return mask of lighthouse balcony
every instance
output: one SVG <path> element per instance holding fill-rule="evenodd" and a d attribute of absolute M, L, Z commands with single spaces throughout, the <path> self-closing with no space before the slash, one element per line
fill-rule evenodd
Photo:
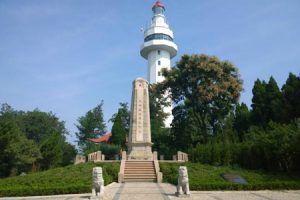
<path fill-rule="evenodd" d="M 170 53 L 170 57 L 172 58 L 176 56 L 177 52 L 177 46 L 173 41 L 165 40 L 151 40 L 147 42 L 146 42 L 141 46 L 141 50 L 140 52 L 141 56 L 145 58 L 146 60 L 148 57 L 148 55 L 151 51 L 162 50 L 168 51 Z"/>

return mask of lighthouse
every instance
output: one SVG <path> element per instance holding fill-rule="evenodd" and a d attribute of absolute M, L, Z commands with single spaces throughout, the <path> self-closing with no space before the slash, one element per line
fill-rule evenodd
<path fill-rule="evenodd" d="M 170 28 L 166 20 L 165 14 L 165 8 L 163 4 L 158 0 L 152 8 L 153 14 L 152 20 L 150 25 L 144 32 L 144 42 L 141 48 L 140 53 L 142 57 L 148 60 L 148 74 L 147 78 L 149 83 L 152 84 L 158 83 L 163 81 L 165 79 L 162 75 L 162 69 L 171 69 L 171 59 L 176 56 L 177 52 L 177 46 L 174 42 L 173 38 L 174 38 L 173 32 Z M 164 123 L 166 127 L 170 127 L 173 118 L 172 113 L 172 109 L 171 105 L 164 108 L 164 112 L 168 114 L 168 116 Z M 170 103 L 171 101 L 169 98 L 168 100 Z"/>

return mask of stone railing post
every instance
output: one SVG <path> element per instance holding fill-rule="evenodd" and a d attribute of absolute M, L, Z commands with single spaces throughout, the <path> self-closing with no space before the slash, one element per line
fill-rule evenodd
<path fill-rule="evenodd" d="M 175 155 L 173 155 L 173 161 L 177 161 L 177 156 Z"/>
<path fill-rule="evenodd" d="M 120 159 L 124 160 L 127 160 L 127 155 L 126 151 L 122 151 L 122 158 Z"/>
<path fill-rule="evenodd" d="M 160 183 L 162 182 L 163 176 L 162 172 L 160 172 L 159 161 L 158 160 L 154 160 L 154 164 L 157 177 L 157 182 Z"/>
<path fill-rule="evenodd" d="M 164 160 L 164 155 L 160 155 L 160 160 Z"/>
<path fill-rule="evenodd" d="M 154 151 L 153 154 L 153 158 L 154 162 L 156 160 L 158 160 L 158 155 L 157 151 Z"/>

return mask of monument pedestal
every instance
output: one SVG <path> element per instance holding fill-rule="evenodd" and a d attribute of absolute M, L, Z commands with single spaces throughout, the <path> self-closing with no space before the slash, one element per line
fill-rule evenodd
<path fill-rule="evenodd" d="M 146 142 L 136 142 L 134 143 L 128 144 L 129 153 L 128 158 L 128 160 L 153 160 L 152 147 L 151 149 L 152 143 Z"/>

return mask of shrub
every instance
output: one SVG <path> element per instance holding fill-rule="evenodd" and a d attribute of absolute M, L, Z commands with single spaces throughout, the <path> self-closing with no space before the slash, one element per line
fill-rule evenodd
<path fill-rule="evenodd" d="M 70 165 L 63 168 L 57 168 L 46 171 L 29 174 L 25 176 L 19 177 L 15 177 L 0 179 L 0 196 L 21 196 L 44 195 L 68 194 L 75 193 L 83 193 L 90 192 L 92 185 L 92 168 L 96 166 L 101 166 L 103 170 L 103 173 L 105 185 L 109 184 L 112 182 L 117 181 L 119 169 L 120 164 L 118 162 L 110 163 L 93 163 L 84 163 L 77 165 Z"/>
<path fill-rule="evenodd" d="M 188 170 L 190 185 L 191 190 L 250 190 L 279 189 L 300 189 L 300 177 L 285 175 L 280 175 L 264 174 L 260 172 L 254 171 L 249 171 L 241 169 L 234 169 L 230 167 L 218 167 L 209 165 L 205 165 L 198 163 L 160 163 L 160 167 L 163 174 L 163 181 L 171 183 L 177 185 L 178 173 L 179 166 L 183 165 L 187 166 Z M 222 173 L 233 173 L 238 174 L 245 178 L 248 184 L 244 185 L 231 183 L 224 180 L 220 175 Z"/>

